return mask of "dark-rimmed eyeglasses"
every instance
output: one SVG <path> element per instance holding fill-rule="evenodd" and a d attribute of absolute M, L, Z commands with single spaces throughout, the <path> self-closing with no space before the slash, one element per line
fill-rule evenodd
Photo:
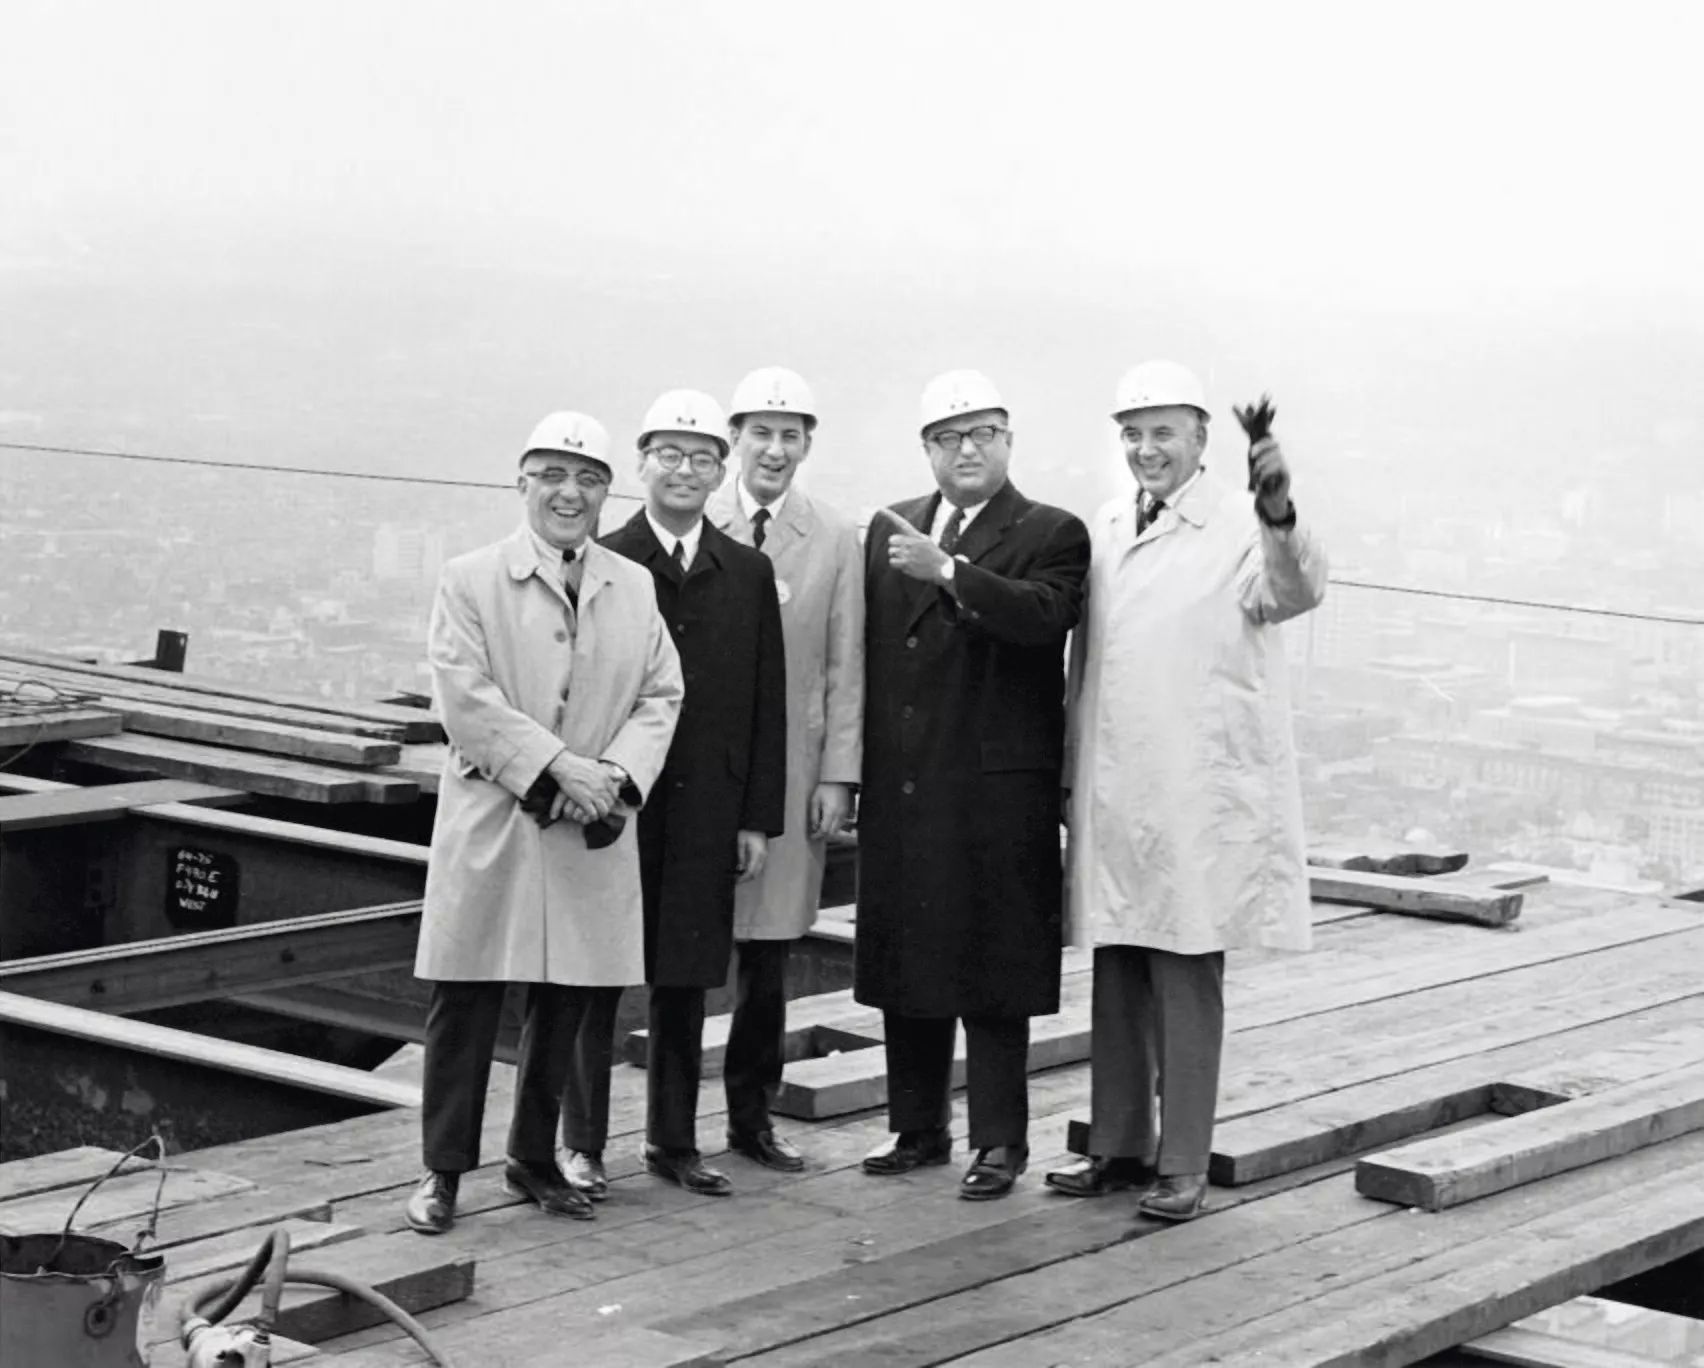
<path fill-rule="evenodd" d="M 694 474 L 706 476 L 716 473 L 723 465 L 723 458 L 719 455 L 707 452 L 696 452 L 689 455 L 675 447 L 654 447 L 646 449 L 645 454 L 653 459 L 663 471 L 672 473 L 680 469 L 683 463 L 687 464 Z"/>
<path fill-rule="evenodd" d="M 933 433 L 928 439 L 946 453 L 956 452 L 961 449 L 963 442 L 967 437 L 977 448 L 986 448 L 998 438 L 1008 432 L 1009 428 L 993 425 L 980 425 L 964 431 L 949 429 Z"/>

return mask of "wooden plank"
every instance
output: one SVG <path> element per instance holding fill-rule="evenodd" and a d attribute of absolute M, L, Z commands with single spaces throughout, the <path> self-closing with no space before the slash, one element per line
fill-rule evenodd
<path fill-rule="evenodd" d="M 123 729 L 121 720 L 113 713 L 91 708 L 67 708 L 13 713 L 0 710 L 0 747 L 28 746 L 53 741 L 110 735 Z"/>
<path fill-rule="evenodd" d="M 1693 1136 L 1437 1215 L 1409 1215 L 1400 1209 L 1362 1201 L 1361 1207 L 1387 1215 L 1244 1253 L 1243 1227 L 1266 1215 L 1267 1201 L 1162 1232 L 1153 1246 L 1141 1240 L 1060 1266 L 1049 1280 L 1013 1279 L 995 1287 L 1010 1308 L 992 1328 L 969 1327 L 987 1348 L 954 1357 L 955 1368 L 1034 1368 L 1038 1365 L 1126 1364 L 1130 1346 L 1139 1346 L 1143 1368 L 1198 1368 L 1202 1364 L 1400 1364 L 1420 1360 L 1432 1348 L 1407 1343 L 1400 1352 L 1382 1352 L 1377 1334 L 1345 1330 L 1363 1315 L 1402 1317 L 1409 1288 L 1424 1298 L 1447 1260 L 1465 1274 L 1449 1299 L 1497 1308 L 1507 1293 L 1525 1284 L 1508 1252 L 1541 1250 L 1580 1277 L 1638 1263 L 1668 1239 L 1678 1253 L 1703 1233 L 1683 1210 L 1675 1220 L 1649 1199 L 1629 1221 L 1629 1199 L 1661 1196 L 1665 1175 L 1698 1180 L 1690 1199 L 1704 1216 L 1704 1138 Z M 1559 1291 L 1481 1321 L 1460 1320 L 1461 1333 L 1437 1343 L 1437 1350 L 1469 1339 L 1575 1293 Z M 829 1359 L 754 1358 L 749 1368 L 775 1368 Z M 1353 1194 L 1347 1177 L 1322 1182 L 1310 1191 Z M 904 1356 L 897 1345 L 883 1363 L 895 1368 L 931 1360 Z M 944 1324 L 952 1307 L 939 1302 L 929 1310 Z M 1204 1245 L 1220 1252 L 1212 1265 L 1199 1260 Z M 1570 1238 L 1575 1230 L 1597 1241 L 1590 1249 Z M 840 1361 L 853 1368 L 879 1361 L 872 1356 Z M 1486 1267 L 1488 1277 L 1473 1283 L 1473 1268 Z M 1493 1263 L 1506 1266 L 1503 1277 L 1489 1272 Z"/>
<path fill-rule="evenodd" d="M 1197 1337 L 1187 1350 L 1147 1360 L 1152 1368 L 1177 1368 L 1209 1361 L 1227 1368 L 1283 1362 L 1342 1368 L 1369 1363 L 1408 1363 L 1467 1341 L 1560 1302 L 1704 1248 L 1704 1149 L 1697 1134 L 1603 1165 L 1581 1170 L 1438 1216 L 1423 1218 L 1445 1231 L 1470 1213 L 1484 1212 L 1501 1227 L 1418 1258 L 1409 1248 L 1394 1268 L 1362 1279 L 1328 1284 L 1315 1277 L 1312 1287 L 1331 1286 L 1323 1295 L 1300 1297 L 1281 1310 L 1249 1320 L 1226 1334 Z M 1512 1223 L 1503 1216 L 1509 1198 L 1536 1192 L 1547 1209 L 1534 1219 Z M 1586 1200 L 1567 1200 L 1572 1180 L 1599 1176 L 1613 1186 L 1607 1194 Z"/>
<path fill-rule="evenodd" d="M 359 1238 L 368 1233 L 357 1225 L 292 1218 L 278 1223 L 264 1231 L 239 1230 L 184 1244 L 175 1248 L 166 1263 L 166 1279 L 169 1284 L 197 1280 L 244 1267 L 275 1229 L 282 1228 L 289 1238 L 290 1258 L 295 1261 L 305 1252 Z"/>
<path fill-rule="evenodd" d="M 121 717 L 126 731 L 232 747 L 328 763 L 367 767 L 396 764 L 401 758 L 402 744 L 318 730 L 143 703 L 117 700 L 112 705 Z"/>
<path fill-rule="evenodd" d="M 418 788 L 409 780 L 163 738 L 123 735 L 65 743 L 64 752 L 70 759 L 114 769 L 154 773 L 243 788 L 255 793 L 319 803 L 375 802 L 408 803 L 418 798 Z"/>
<path fill-rule="evenodd" d="M 1674 1368 L 1675 1360 L 1654 1358 L 1556 1336 L 1515 1325 L 1492 1331 L 1457 1348 L 1454 1352 L 1472 1363 L 1491 1362 L 1515 1365 L 1519 1368 L 1666 1368 Z"/>
<path fill-rule="evenodd" d="M 443 739 L 442 727 L 428 710 L 380 704 L 336 703 L 312 696 L 246 687 L 234 683 L 185 674 L 171 674 L 169 682 L 174 690 L 203 694 L 361 719 L 401 728 L 407 741 L 431 741 Z M 50 668 L 80 676 L 154 685 L 162 681 L 161 672 L 120 665 L 92 665 L 52 654 L 0 650 L 0 659 L 37 668 Z"/>
<path fill-rule="evenodd" d="M 290 1267 L 298 1271 L 325 1271 L 356 1279 L 377 1290 L 414 1315 L 468 1298 L 474 1289 L 476 1258 L 406 1231 L 400 1234 L 366 1236 L 314 1250 L 310 1259 L 291 1260 Z M 280 1335 L 314 1345 L 385 1322 L 381 1311 L 334 1289 L 293 1283 L 288 1286 L 275 1325 Z M 172 1284 L 166 1291 L 154 1326 L 158 1343 L 170 1339 L 178 1322 L 178 1309 L 211 1282 L 227 1279 L 228 1273 Z M 260 1306 L 257 1292 L 231 1314 L 234 1321 L 250 1320 Z"/>
<path fill-rule="evenodd" d="M 1419 1141 L 1356 1165 L 1356 1186 L 1362 1195 L 1434 1212 L 1704 1129 L 1704 1065 L 1696 1064 L 1503 1121 L 1465 1135 Z"/>
<path fill-rule="evenodd" d="M 1315 900 L 1372 906 L 1381 910 L 1489 926 L 1504 926 L 1519 916 L 1523 899 L 1521 892 L 1481 891 L 1426 880 L 1372 873 L 1310 868 L 1310 893 Z"/>
<path fill-rule="evenodd" d="M 70 1149 L 12 1161 L 0 1165 L 0 1202 L 61 1188 L 88 1185 L 112 1169 L 122 1156 L 121 1152 L 92 1146 L 81 1146 Z M 137 1167 L 146 1165 L 148 1160 L 137 1160 Z"/>
<path fill-rule="evenodd" d="M 137 807 L 164 802 L 186 803 L 238 803 L 247 801 L 250 795 L 240 790 L 181 780 L 149 780 L 68 789 L 45 793 L 16 795 L 0 798 L 0 831 L 11 832 L 119 820 Z"/>
<path fill-rule="evenodd" d="M 80 701 L 118 710 L 127 702 L 154 704 L 167 707 L 190 707 L 197 712 L 301 727 L 404 744 L 401 727 L 324 712 L 266 705 L 251 701 L 175 689 L 169 681 L 176 677 L 151 671 L 151 684 L 107 679 L 98 680 L 53 668 L 29 668 L 0 660 L 0 681 L 18 682 L 27 679 L 37 679 L 78 695 Z"/>
<path fill-rule="evenodd" d="M 1402 1143 L 1452 1122 L 1490 1112 L 1511 1115 L 1563 1099 L 1564 1093 L 1543 1088 L 1551 1070 L 1565 1071 L 1571 1060 L 1629 1044 L 1645 1034 L 1687 1029 L 1704 1008 L 1704 999 L 1690 998 L 1433 1065 L 1329 1091 L 1294 1102 L 1221 1121 L 1215 1128 L 1210 1174 L 1215 1185 L 1234 1186 L 1379 1147 Z M 1535 1080 L 1517 1099 L 1505 1098 L 1510 1076 Z"/>
<path fill-rule="evenodd" d="M 121 1222 L 146 1224 L 158 1196 L 161 1211 L 235 1193 L 253 1191 L 256 1185 L 246 1179 L 206 1170 L 194 1170 L 167 1164 L 163 1190 L 159 1167 L 145 1164 L 141 1171 L 126 1170 L 97 1188 L 77 1213 L 76 1230 Z M 61 1190 L 0 1202 L 0 1227 L 17 1235 L 60 1231 L 85 1189 Z"/>
<path fill-rule="evenodd" d="M 384 1108 L 420 1106 L 420 1090 L 374 1077 L 366 1072 L 254 1046 L 221 1040 L 148 1022 L 114 1017 L 75 1006 L 40 1001 L 14 993 L 0 991 L 0 1022 L 37 1028 L 120 1048 L 245 1075 Z"/>
<path fill-rule="evenodd" d="M 1441 848 L 1421 849 L 1403 843 L 1364 839 L 1351 844 L 1309 845 L 1306 856 L 1308 865 L 1323 868 L 1408 876 L 1446 874 L 1463 869 L 1469 862 L 1469 853 Z"/>
<path fill-rule="evenodd" d="M 169 803 L 143 807 L 136 810 L 139 816 L 265 839 L 290 845 L 355 854 L 367 859 L 391 861 L 425 867 L 429 860 L 429 846 L 236 812 L 228 812 Z"/>
<path fill-rule="evenodd" d="M 211 931 L 187 933 L 57 954 L 0 961 L 0 991 L 107 1013 L 132 1013 L 388 968 L 406 967 L 413 963 L 421 916 L 419 901 L 308 915 Z"/>
<path fill-rule="evenodd" d="M 1516 1322 L 1508 1330 L 1543 1336 L 1575 1346 L 1579 1350 L 1593 1348 L 1625 1354 L 1644 1364 L 1656 1362 L 1683 1368 L 1704 1368 L 1704 1320 L 1595 1296 L 1576 1297 Z M 1502 1330 L 1464 1344 L 1459 1350 L 1476 1362 L 1491 1361 L 1517 1362 L 1512 1356 L 1498 1359 L 1494 1353 L 1476 1353 L 1490 1342 L 1505 1345 Z"/>
<path fill-rule="evenodd" d="M 477 1368 L 561 1368 L 570 1363 L 596 1368 L 722 1368 L 725 1361 L 715 1347 L 641 1326 L 620 1323 L 575 1330 L 570 1349 L 560 1342 L 535 1351 L 515 1351 L 498 1340 L 480 1345 Z M 332 1356 L 325 1361 L 325 1368 L 395 1368 L 403 1361 L 392 1344 L 340 1352 L 334 1342 L 321 1351 Z M 411 1361 L 425 1363 L 422 1356 Z"/>
<path fill-rule="evenodd" d="M 1493 1089 L 1492 1110 L 1511 1117 L 1543 1106 L 1604 1091 L 1704 1061 L 1704 1023 L 1690 1023 L 1676 1029 L 1657 1032 L 1607 1048 L 1530 1069 L 1499 1080 Z"/>

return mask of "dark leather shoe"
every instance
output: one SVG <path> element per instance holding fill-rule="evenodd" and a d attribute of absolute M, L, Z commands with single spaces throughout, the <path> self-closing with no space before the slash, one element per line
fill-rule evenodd
<path fill-rule="evenodd" d="M 944 1165 L 950 1161 L 952 1146 L 951 1132 L 944 1127 L 932 1130 L 900 1133 L 864 1158 L 862 1165 L 863 1171 L 871 1175 L 890 1176 L 903 1174 L 920 1167 Z"/>
<path fill-rule="evenodd" d="M 453 1226 L 460 1178 L 458 1173 L 430 1171 L 422 1181 L 405 1206 L 405 1221 L 411 1229 L 424 1234 L 443 1234 Z"/>
<path fill-rule="evenodd" d="M 648 1144 L 644 1152 L 644 1161 L 647 1171 L 698 1195 L 715 1196 L 727 1196 L 732 1194 L 732 1184 L 726 1175 L 705 1165 L 698 1151 L 670 1153 Z"/>
<path fill-rule="evenodd" d="M 569 1184 L 595 1202 L 605 1200 L 608 1195 L 609 1185 L 601 1154 L 575 1150 L 566 1150 L 562 1166 L 564 1176 Z"/>
<path fill-rule="evenodd" d="M 747 1136 L 730 1130 L 727 1137 L 729 1150 L 744 1156 L 765 1167 L 784 1172 L 799 1172 L 805 1169 L 805 1156 L 793 1145 L 770 1128 Z"/>
<path fill-rule="evenodd" d="M 590 1200 L 585 1193 L 570 1185 L 554 1161 L 543 1163 L 522 1161 L 511 1158 L 506 1162 L 504 1174 L 505 1188 L 510 1195 L 530 1200 L 548 1215 L 588 1220 L 594 1216 Z"/>
<path fill-rule="evenodd" d="M 959 1195 L 966 1200 L 987 1200 L 1004 1196 L 1011 1191 L 1018 1177 L 1026 1170 L 1029 1153 L 1028 1144 L 981 1148 L 961 1179 Z"/>
<path fill-rule="evenodd" d="M 1106 1158 L 1090 1156 L 1061 1169 L 1045 1174 L 1044 1182 L 1052 1190 L 1074 1197 L 1099 1197 L 1113 1192 L 1146 1189 L 1152 1184 L 1156 1175 L 1153 1167 L 1134 1159 L 1119 1157 Z"/>
<path fill-rule="evenodd" d="M 1138 1213 L 1170 1221 L 1187 1221 L 1200 1214 L 1207 1187 L 1207 1174 L 1162 1175 L 1138 1204 Z"/>

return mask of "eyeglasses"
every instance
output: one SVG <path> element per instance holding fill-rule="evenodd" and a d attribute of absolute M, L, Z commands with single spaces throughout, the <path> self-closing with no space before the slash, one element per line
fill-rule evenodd
<path fill-rule="evenodd" d="M 550 489 L 560 488 L 571 479 L 579 489 L 589 491 L 607 487 L 611 482 L 609 476 L 589 469 L 581 469 L 573 471 L 558 467 L 548 467 L 543 469 L 522 472 L 526 477 Z"/>
<path fill-rule="evenodd" d="M 956 452 L 961 449 L 964 439 L 968 438 L 977 448 L 986 448 L 998 438 L 1008 432 L 1008 428 L 992 425 L 981 425 L 965 431 L 947 429 L 933 434 L 929 440 L 945 452 Z"/>
<path fill-rule="evenodd" d="M 694 474 L 705 476 L 716 473 L 723 466 L 723 458 L 719 455 L 706 452 L 697 452 L 690 455 L 674 447 L 648 448 L 645 454 L 651 457 L 663 471 L 671 473 L 678 471 L 683 463 L 687 463 Z"/>

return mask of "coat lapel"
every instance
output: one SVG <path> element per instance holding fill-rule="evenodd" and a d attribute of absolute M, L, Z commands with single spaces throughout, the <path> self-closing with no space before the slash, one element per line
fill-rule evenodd
<path fill-rule="evenodd" d="M 961 537 L 955 554 L 974 564 L 997 545 L 1026 508 L 1027 502 L 1008 480 L 992 497 Z"/>

